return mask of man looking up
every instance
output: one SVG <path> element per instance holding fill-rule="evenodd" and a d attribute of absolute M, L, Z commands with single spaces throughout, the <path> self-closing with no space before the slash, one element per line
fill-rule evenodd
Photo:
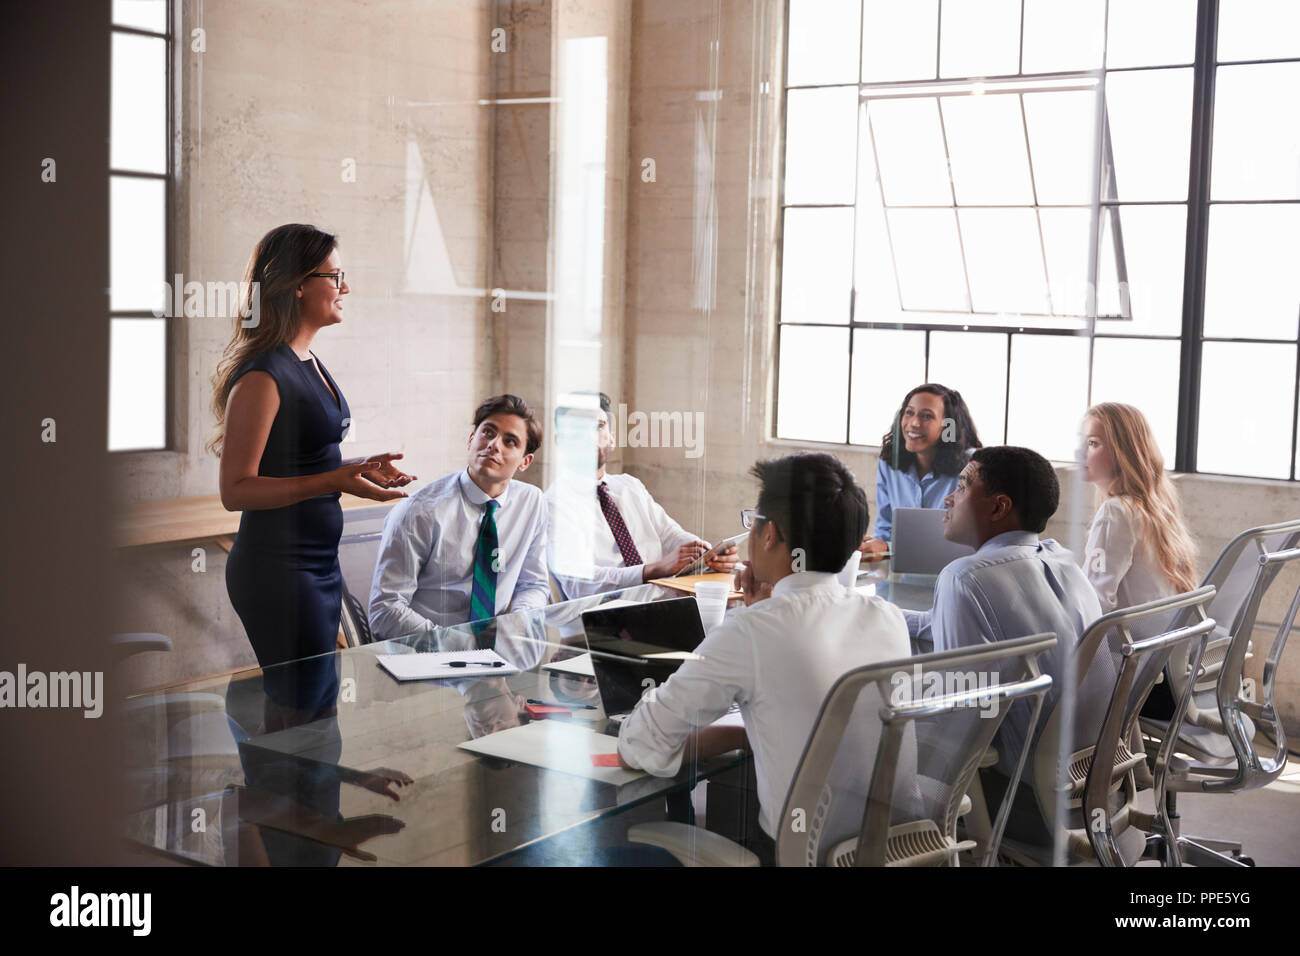
<path fill-rule="evenodd" d="M 377 641 L 496 616 L 508 608 L 515 611 L 546 606 L 550 598 L 546 567 L 546 501 L 539 488 L 512 480 L 531 464 L 543 434 L 533 410 L 522 398 L 507 394 L 486 399 L 476 410 L 468 443 L 468 467 L 435 480 L 395 506 L 386 520 L 370 596 L 370 625 Z"/>

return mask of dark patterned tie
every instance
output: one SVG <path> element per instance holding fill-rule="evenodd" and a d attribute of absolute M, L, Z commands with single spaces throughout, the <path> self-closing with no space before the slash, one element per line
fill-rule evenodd
<path fill-rule="evenodd" d="M 475 549 L 471 601 L 471 620 L 489 619 L 495 615 L 495 600 L 497 573 L 495 565 L 497 561 L 498 533 L 493 514 L 500 503 L 490 499 L 485 505 L 484 514 L 480 526 Z"/>
<path fill-rule="evenodd" d="M 601 482 L 596 489 L 600 506 L 608 523 L 616 543 L 624 560 L 624 566 L 631 567 L 638 566 L 644 563 L 628 531 L 620 512 L 605 483 Z"/>

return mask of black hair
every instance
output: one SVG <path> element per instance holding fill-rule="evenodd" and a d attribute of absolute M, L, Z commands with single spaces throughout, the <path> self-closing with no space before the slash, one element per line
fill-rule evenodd
<path fill-rule="evenodd" d="M 969 449 L 983 447 L 966 403 L 958 391 L 936 383 L 927 383 L 916 387 L 907 393 L 894 416 L 891 428 L 882 438 L 880 458 L 897 470 L 906 472 L 916 463 L 916 456 L 907 450 L 901 436 L 901 417 L 914 395 L 924 392 L 942 398 L 944 403 L 944 418 L 953 422 L 955 433 L 949 441 L 940 440 L 932 467 L 935 474 L 958 475 L 968 462 L 967 453 Z"/>
<path fill-rule="evenodd" d="M 805 570 L 838 573 L 861 542 L 869 523 L 869 511 L 866 495 L 848 468 L 833 455 L 822 453 L 800 453 L 780 458 L 756 463 L 749 473 L 760 482 L 757 509 L 766 519 L 774 524 L 791 550 L 801 549 L 805 557 Z"/>
<path fill-rule="evenodd" d="M 1005 494 L 1010 500 L 1024 530 L 1041 533 L 1058 507 L 1060 494 L 1059 482 L 1052 466 L 1044 457 L 1030 449 L 1016 446 L 993 446 L 976 451 L 971 460 L 978 465 L 980 478 L 987 496 Z"/>
<path fill-rule="evenodd" d="M 542 442 L 542 426 L 533 409 L 524 399 L 511 394 L 503 394 L 486 399 L 475 411 L 473 422 L 475 430 L 487 418 L 495 414 L 509 414 L 523 418 L 526 426 L 526 454 L 533 454 Z"/>

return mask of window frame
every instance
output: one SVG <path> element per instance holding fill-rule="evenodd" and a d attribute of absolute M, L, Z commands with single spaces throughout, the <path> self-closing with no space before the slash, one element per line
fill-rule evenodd
<path fill-rule="evenodd" d="M 177 19 L 174 0 L 163 0 L 167 18 L 164 32 L 117 24 L 110 9 L 110 46 L 116 33 L 160 39 L 164 43 L 165 170 L 160 173 L 116 169 L 112 166 L 111 149 L 108 174 L 110 193 L 114 177 L 162 181 L 164 187 L 163 246 L 164 252 L 163 275 L 159 282 L 173 283 L 175 275 L 175 171 L 177 167 L 175 140 L 177 126 L 175 109 L 176 93 L 174 36 Z M 132 309 L 120 310 L 108 309 L 110 350 L 112 341 L 112 322 L 116 319 L 145 319 L 164 322 L 163 381 L 164 401 L 163 442 L 159 447 L 108 448 L 109 455 L 143 454 L 175 451 L 177 446 L 176 399 L 176 375 L 173 367 L 176 341 L 170 302 L 165 304 L 164 315 L 160 317 L 149 310 Z M 111 403 L 106 402 L 107 424 L 111 431 Z M 112 77 L 109 73 L 110 98 L 112 94 Z M 110 241 L 109 255 L 113 255 Z"/>
<path fill-rule="evenodd" d="M 1212 200 L 1210 176 L 1213 156 L 1215 82 L 1219 66 L 1300 62 L 1300 57 L 1218 61 L 1217 51 L 1219 0 L 1197 0 L 1192 62 L 1109 67 L 1104 59 L 1097 69 L 993 78 L 1030 82 L 1072 76 L 1096 76 L 1103 101 L 1100 147 L 1109 154 L 1110 126 L 1104 99 L 1108 74 L 1190 68 L 1192 72 L 1191 128 L 1187 194 L 1184 200 L 1121 200 L 1098 183 L 1098 234 L 1089 239 L 1096 250 L 1105 241 L 1100 234 L 1101 217 L 1111 216 L 1118 280 L 1127 272 L 1118 225 L 1119 211 L 1126 206 L 1182 206 L 1186 212 L 1181 320 L 1178 335 L 1115 331 L 1098 335 L 1097 322 L 1124 322 L 1129 316 L 1084 316 L 1084 329 L 978 324 L 964 331 L 1005 334 L 1007 350 L 1003 435 L 1010 420 L 1011 353 L 1015 335 L 1087 336 L 1089 343 L 1088 397 L 1092 402 L 1094 343 L 1098 340 L 1153 340 L 1179 343 L 1175 452 L 1170 471 L 1191 474 L 1224 474 L 1196 469 L 1200 421 L 1201 363 L 1205 341 L 1287 345 L 1296 348 L 1296 367 L 1292 390 L 1289 478 L 1272 478 L 1235 474 L 1223 476 L 1295 483 L 1298 479 L 1297 450 L 1300 445 L 1300 330 L 1295 339 L 1204 337 L 1210 211 L 1214 205 L 1297 205 L 1300 200 Z M 777 272 L 772 313 L 775 327 L 769 433 L 772 440 L 804 442 L 809 440 L 780 437 L 777 430 L 780 387 L 780 356 L 782 327 L 834 327 L 848 334 L 848 363 L 844 435 L 841 445 L 874 450 L 880 446 L 853 443 L 853 350 L 857 330 L 876 328 L 924 332 L 924 367 L 929 368 L 932 332 L 962 332 L 962 326 L 920 322 L 860 321 L 856 313 L 858 295 L 856 269 L 860 182 L 856 175 L 851 203 L 786 203 L 785 165 L 789 91 L 854 86 L 858 92 L 859 144 L 866 91 L 892 84 L 861 81 L 864 46 L 859 35 L 857 80 L 847 83 L 788 83 L 790 1 L 786 0 L 781 63 L 782 93 L 778 148 L 776 257 Z M 786 210 L 816 207 L 852 209 L 855 219 L 847 322 L 784 322 L 782 315 Z M 939 78 L 937 68 L 935 79 L 898 81 L 897 86 L 931 86 L 974 81 Z M 1092 278 L 1099 288 L 1100 264 L 1094 261 Z M 1105 155 L 1098 167 L 1102 178 L 1109 176 Z M 936 64 L 939 58 L 940 30 L 936 25 Z M 1021 33 L 1025 7 L 1021 2 Z M 1020 54 L 1023 65 L 1023 35 Z"/>

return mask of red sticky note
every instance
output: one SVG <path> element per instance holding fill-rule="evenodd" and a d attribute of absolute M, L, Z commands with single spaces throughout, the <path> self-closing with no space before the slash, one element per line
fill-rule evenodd
<path fill-rule="evenodd" d="M 529 704 L 524 708 L 531 720 L 540 720 L 552 718 L 567 718 L 572 716 L 571 710 L 561 706 Z"/>
<path fill-rule="evenodd" d="M 600 767 L 619 767 L 619 759 L 617 753 L 609 753 L 607 754 L 592 754 L 591 758 L 593 766 Z"/>

